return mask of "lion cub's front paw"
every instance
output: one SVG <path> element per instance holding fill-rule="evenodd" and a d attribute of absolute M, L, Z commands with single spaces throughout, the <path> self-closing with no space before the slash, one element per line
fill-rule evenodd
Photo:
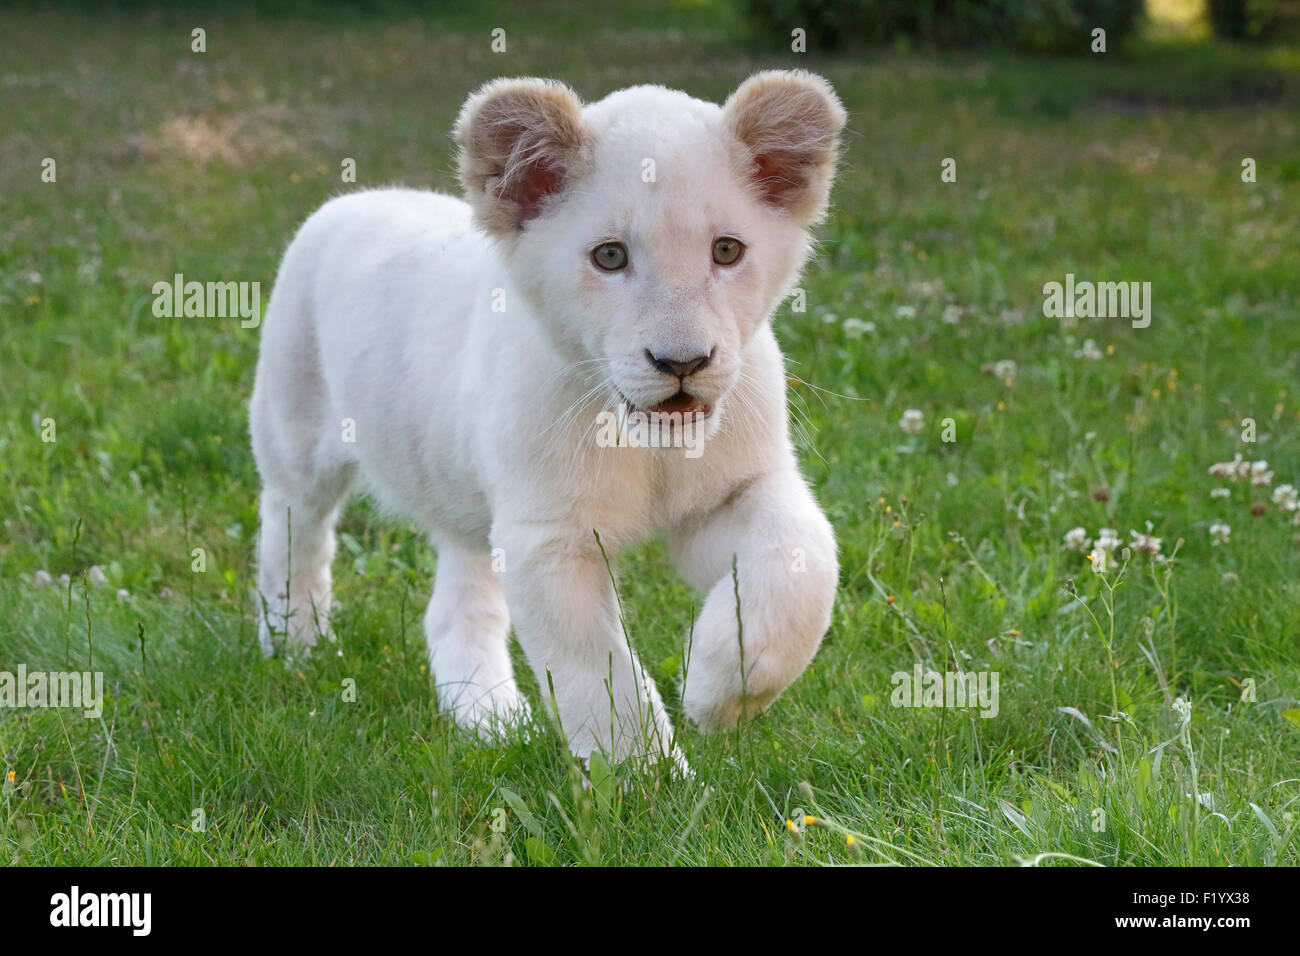
<path fill-rule="evenodd" d="M 785 627 L 772 628 L 770 632 L 781 635 L 779 640 L 746 629 L 742 676 L 742 657 L 735 622 L 725 619 L 719 620 L 712 614 L 716 609 L 707 606 L 697 625 L 695 646 L 689 656 L 682 689 L 682 705 L 688 716 L 704 733 L 732 728 L 742 719 L 756 716 L 769 706 L 806 669 L 820 641 L 821 631 L 811 627 L 801 632 Z"/>
<path fill-rule="evenodd" d="M 682 689 L 682 706 L 692 721 L 704 732 L 713 732 L 733 727 L 743 718 L 753 717 L 765 709 L 778 697 L 789 681 L 774 682 L 757 667 L 747 665 L 746 679 L 741 681 L 738 655 L 734 661 L 725 661 L 725 668 L 692 665 Z"/>

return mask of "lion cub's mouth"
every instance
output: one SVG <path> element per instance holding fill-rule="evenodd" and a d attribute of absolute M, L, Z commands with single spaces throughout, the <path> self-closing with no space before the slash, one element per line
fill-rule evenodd
<path fill-rule="evenodd" d="M 640 408 L 623 397 L 624 402 L 631 410 L 659 414 L 677 414 L 682 416 L 684 420 L 700 420 L 710 417 L 713 412 L 713 406 L 680 389 L 676 394 L 662 402 L 646 408 Z"/>

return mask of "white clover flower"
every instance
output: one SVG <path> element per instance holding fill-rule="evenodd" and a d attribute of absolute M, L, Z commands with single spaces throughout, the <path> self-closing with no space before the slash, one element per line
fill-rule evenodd
<path fill-rule="evenodd" d="M 855 317 L 844 319 L 842 326 L 845 336 L 848 338 L 856 339 L 861 338 L 864 333 L 874 333 L 876 329 L 875 323 L 870 321 L 865 321 Z"/>
<path fill-rule="evenodd" d="M 98 587 L 108 586 L 108 581 L 101 567 L 95 564 L 88 571 L 88 579 L 91 584 Z"/>
<path fill-rule="evenodd" d="M 1154 537 L 1149 533 L 1152 529 L 1152 524 L 1148 521 L 1146 525 L 1148 533 L 1141 533 L 1131 529 L 1130 533 L 1132 537 L 1131 545 L 1135 550 L 1152 555 L 1159 555 L 1161 548 L 1161 538 Z"/>
<path fill-rule="evenodd" d="M 904 305 L 897 308 L 895 313 L 896 317 L 906 319 L 914 318 L 916 314 L 916 309 L 912 306 Z"/>
<path fill-rule="evenodd" d="M 130 596 L 129 592 L 125 589 L 118 589 L 116 593 L 116 597 L 118 601 L 125 601 L 129 600 Z"/>
<path fill-rule="evenodd" d="M 1082 527 L 1077 527 L 1070 530 L 1064 535 L 1063 540 L 1064 547 L 1070 550 L 1086 553 L 1089 549 L 1091 542 L 1087 535 L 1086 529 Z"/>
<path fill-rule="evenodd" d="M 924 415 L 920 410 L 914 409 L 906 409 L 899 421 L 899 426 L 906 434 L 913 435 L 917 434 L 922 431 L 924 424 Z"/>
<path fill-rule="evenodd" d="M 1231 534 L 1231 528 L 1228 524 L 1221 522 L 1216 522 L 1211 524 L 1209 531 L 1211 538 L 1211 545 L 1217 546 L 1228 542 Z"/>
<path fill-rule="evenodd" d="M 1221 462 L 1211 465 L 1208 471 L 1211 476 L 1234 480 L 1241 475 L 1242 465 L 1249 467 L 1249 463 L 1243 462 L 1241 454 L 1236 454 L 1232 462 Z"/>
<path fill-rule="evenodd" d="M 1013 380 L 1016 376 L 1018 369 L 1017 363 L 1011 359 L 1002 359 L 993 364 L 993 374 L 1002 379 L 1009 379 Z"/>
<path fill-rule="evenodd" d="M 945 308 L 942 314 L 942 321 L 947 324 L 954 325 L 959 323 L 963 311 L 961 307 L 953 304 L 948 304 Z"/>
<path fill-rule="evenodd" d="M 1120 546 L 1121 541 L 1116 530 L 1108 528 L 1100 528 L 1096 542 L 1097 547 L 1110 551 L 1114 550 Z"/>
<path fill-rule="evenodd" d="M 1295 486 L 1287 483 L 1276 487 L 1273 492 L 1272 500 L 1284 510 L 1289 511 L 1296 511 L 1300 506 Z"/>
<path fill-rule="evenodd" d="M 77 268 L 77 275 L 80 280 L 87 283 L 93 282 L 97 278 L 102 265 L 102 258 L 93 255 L 80 263 Z"/>
<path fill-rule="evenodd" d="M 1085 340 L 1081 349 L 1075 352 L 1075 357 L 1090 360 L 1099 360 L 1103 357 L 1103 353 L 1092 338 Z"/>
<path fill-rule="evenodd" d="M 1219 487 L 1211 490 L 1210 495 L 1213 498 L 1228 498 L 1232 495 L 1230 489 L 1223 487 Z"/>
<path fill-rule="evenodd" d="M 1252 485 L 1271 485 L 1274 473 L 1268 469 L 1268 465 L 1267 461 L 1254 461 L 1250 467 L 1250 477 Z"/>
<path fill-rule="evenodd" d="M 33 577 L 35 585 L 38 587 L 53 586 L 53 579 L 49 572 L 43 569 L 35 572 Z"/>

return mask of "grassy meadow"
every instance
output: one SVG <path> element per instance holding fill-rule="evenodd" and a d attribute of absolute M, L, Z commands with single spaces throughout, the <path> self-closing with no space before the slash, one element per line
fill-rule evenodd
<path fill-rule="evenodd" d="M 545 864 L 1294 865 L 1300 861 L 1300 516 L 1286 487 L 1300 484 L 1300 48 L 1242 50 L 1173 38 L 1072 58 L 872 51 L 794 54 L 751 30 L 729 4 L 704 0 L 637 8 L 546 0 L 527 9 L 453 3 L 414 13 L 299 15 L 101 12 L 89 5 L 0 10 L 0 671 L 102 670 L 107 694 L 100 720 L 69 710 L 0 708 L 0 861 L 9 864 Z M 339 528 L 337 644 L 292 668 L 258 653 L 251 588 L 258 487 L 245 422 L 259 333 L 232 319 L 156 318 L 153 283 L 186 279 L 261 281 L 263 304 L 292 232 L 328 196 L 388 183 L 455 190 L 449 127 L 466 94 L 495 75 L 552 75 L 592 100 L 622 86 L 654 81 L 718 101 L 756 68 L 805 66 L 831 80 L 851 114 L 847 149 L 817 258 L 805 276 L 806 310 L 778 310 L 804 469 L 838 532 L 843 575 L 832 627 L 814 664 L 767 713 L 721 736 L 699 735 L 675 707 L 684 638 L 701 599 L 676 578 L 658 541 L 620 557 L 617 568 L 628 632 L 667 698 L 696 779 L 599 766 L 585 781 L 546 722 L 494 747 L 480 745 L 436 712 L 420 623 L 436 562 L 420 536 L 354 501 Z M 1043 285 L 1066 278 L 1151 282 L 1151 321 L 1045 318 Z M 915 667 L 999 674 L 999 712 L 893 706 L 892 675 Z M 1100 574 L 1073 529 L 1117 531 Z M 1208 470 L 1235 457 L 1268 464 L 1220 479 Z M 506 29 L 507 52 L 491 52 L 492 28 Z M 206 29 L 206 53 L 190 52 L 193 28 Z M 340 181 L 345 158 L 356 160 L 356 185 Z M 956 182 L 941 179 L 943 159 L 956 159 Z M 514 649 L 535 704 L 539 690 Z"/>

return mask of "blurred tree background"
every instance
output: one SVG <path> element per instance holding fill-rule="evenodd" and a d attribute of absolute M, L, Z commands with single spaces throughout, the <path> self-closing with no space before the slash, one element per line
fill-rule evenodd
<path fill-rule="evenodd" d="M 748 12 L 758 24 L 783 30 L 806 29 L 809 39 L 830 47 L 885 43 L 945 47 L 1002 46 L 1028 51 L 1085 52 L 1089 48 L 1080 42 L 1098 28 L 1105 29 L 1108 44 L 1126 40 L 1138 30 L 1150 9 L 1163 23 L 1180 23 L 1193 31 L 1202 20 L 1218 38 L 1240 41 L 1265 41 L 1295 36 L 1300 19 L 1300 0 L 1154 0 L 1149 4 L 1141 0 L 746 0 Z"/>
<path fill-rule="evenodd" d="M 1002 46 L 1029 51 L 1087 51 L 1079 36 L 1090 36 L 1097 27 L 1106 31 L 1107 43 L 1122 42 L 1138 30 L 1150 6 L 1160 21 L 1181 23 L 1193 31 L 1200 20 L 1220 39 L 1262 41 L 1295 37 L 1300 20 L 1300 0 L 1153 0 L 1150 5 L 1141 0 L 746 0 L 750 16 L 760 24 L 790 31 L 801 27 L 820 43 L 835 47 L 886 43 L 941 47 Z"/>
<path fill-rule="evenodd" d="M 1094 28 L 1105 29 L 1108 42 L 1125 38 L 1133 33 L 1144 7 L 1142 0 L 748 0 L 749 11 L 758 22 L 787 30 L 803 27 L 812 41 L 838 47 L 853 45 L 890 43 L 948 47 L 1003 45 L 1018 49 L 1056 51 L 1080 49 L 1080 37 L 1088 37 Z"/>

